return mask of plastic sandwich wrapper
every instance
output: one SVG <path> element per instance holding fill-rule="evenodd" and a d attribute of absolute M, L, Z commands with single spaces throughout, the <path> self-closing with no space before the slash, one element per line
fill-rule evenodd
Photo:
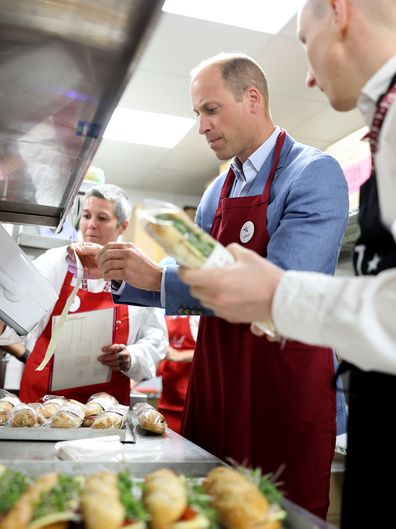
<path fill-rule="evenodd" d="M 138 219 L 142 222 L 145 230 L 165 251 L 168 255 L 172 257 L 181 265 L 187 268 L 201 268 L 205 269 L 222 268 L 232 265 L 235 261 L 233 256 L 224 246 L 195 224 L 182 210 L 172 203 L 151 199 L 146 199 L 139 206 L 137 210 Z M 271 321 L 253 323 L 271 337 L 277 338 L 276 331 Z"/>

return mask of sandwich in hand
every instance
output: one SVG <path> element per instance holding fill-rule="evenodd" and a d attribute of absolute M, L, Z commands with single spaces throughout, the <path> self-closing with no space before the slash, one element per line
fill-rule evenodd
<path fill-rule="evenodd" d="M 215 267 L 225 266 L 227 264 L 231 264 L 234 260 L 230 253 L 219 243 L 192 221 L 182 210 L 170 203 L 152 200 L 145 200 L 143 205 L 138 211 L 138 215 L 142 221 L 147 232 L 152 237 L 160 244 L 167 254 L 176 259 L 178 263 L 188 268 Z"/>

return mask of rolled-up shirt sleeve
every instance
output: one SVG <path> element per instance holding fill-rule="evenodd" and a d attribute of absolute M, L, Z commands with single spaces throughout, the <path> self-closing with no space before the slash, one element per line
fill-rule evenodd
<path fill-rule="evenodd" d="M 374 370 L 396 375 L 396 328 L 395 319 L 396 297 L 396 270 L 393 269 L 382 273 L 375 277 L 331 277 L 321 274 L 290 271 L 286 272 L 277 288 L 272 307 L 272 315 L 279 332 L 286 337 L 307 343 L 333 347 L 342 358 L 365 370 Z"/>

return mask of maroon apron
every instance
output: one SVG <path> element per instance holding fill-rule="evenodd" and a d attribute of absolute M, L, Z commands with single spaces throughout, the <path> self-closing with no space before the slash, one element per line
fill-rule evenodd
<path fill-rule="evenodd" d="M 38 339 L 33 350 L 28 357 L 21 381 L 20 397 L 23 402 L 33 402 L 37 401 L 47 394 L 60 395 L 85 403 L 92 394 L 99 392 L 106 392 L 114 396 L 122 404 L 129 405 L 130 385 L 130 379 L 120 372 L 111 371 L 111 380 L 105 383 L 54 391 L 50 390 L 50 382 L 54 359 L 52 358 L 42 371 L 36 371 L 36 367 L 42 362 L 52 334 L 52 317 L 60 315 L 73 288 L 71 284 L 72 274 L 67 272 L 58 300 L 46 327 Z M 113 331 L 113 343 L 127 344 L 129 332 L 129 324 L 128 307 L 124 305 L 114 305 L 111 292 L 104 292 L 93 293 L 81 288 L 76 292 L 81 302 L 78 309 L 74 313 L 91 311 L 115 307 L 115 323 Z M 102 353 L 98 350 L 98 356 Z"/>
<path fill-rule="evenodd" d="M 182 430 L 184 436 L 220 458 L 253 467 L 260 467 L 263 473 L 282 471 L 277 479 L 286 497 L 325 519 L 329 503 L 329 487 L 336 432 L 336 396 L 332 384 L 334 372 L 333 352 L 326 348 L 314 347 L 293 341 L 287 341 L 284 347 L 252 334 L 248 324 L 233 324 L 216 317 L 201 317 L 198 338 L 191 373 Z M 210 234 L 223 244 L 239 241 L 240 231 L 246 221 L 253 222 L 255 229 L 253 238 L 244 246 L 266 257 L 269 238 L 267 230 L 267 209 L 271 188 L 285 136 L 284 130 L 278 136 L 272 168 L 262 195 L 228 199 L 234 180 L 234 174 L 230 169 L 224 184 Z"/>
<path fill-rule="evenodd" d="M 169 427 L 180 434 L 182 414 L 184 407 L 188 384 L 191 366 L 191 361 L 174 361 L 165 359 L 158 365 L 157 374 L 162 377 L 162 390 L 158 405 L 158 409 L 165 417 Z M 189 316 L 167 316 L 166 321 L 168 332 L 170 345 L 177 351 L 181 352 L 186 350 L 195 348 L 195 341 L 191 333 Z"/>

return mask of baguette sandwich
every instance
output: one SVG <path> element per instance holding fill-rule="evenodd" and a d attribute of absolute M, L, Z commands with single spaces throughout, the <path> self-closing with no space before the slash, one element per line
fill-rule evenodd
<path fill-rule="evenodd" d="M 134 497 L 132 481 L 128 472 L 122 472 L 115 474 L 109 471 L 104 471 L 87 478 L 81 495 L 80 506 L 84 522 L 84 528 L 89 529 L 144 529 L 146 524 L 147 514 L 143 506 L 142 502 Z"/>
<path fill-rule="evenodd" d="M 77 478 L 52 473 L 43 475 L 36 479 L 19 497 L 4 516 L 0 523 L 0 529 L 66 529 L 71 521 L 79 521 L 79 516 L 75 513 L 78 507 L 79 501 L 80 480 Z"/>
<path fill-rule="evenodd" d="M 150 517 L 150 529 L 204 529 L 210 526 L 210 521 L 201 505 L 197 500 L 197 494 L 190 493 L 185 477 L 176 475 L 173 471 L 164 468 L 156 471 L 145 477 L 143 500 Z"/>
<path fill-rule="evenodd" d="M 174 258 L 182 265 L 189 268 L 198 268 L 202 267 L 212 253 L 216 246 L 221 246 L 211 236 L 194 224 L 190 218 L 182 210 L 170 210 L 165 212 L 159 212 L 153 216 L 145 218 L 145 228 L 149 235 L 151 236 L 163 247 L 167 254 Z"/>
<path fill-rule="evenodd" d="M 212 503 L 218 513 L 221 524 L 227 529 L 281 529 L 280 520 L 285 517 L 285 513 L 277 503 L 271 504 L 269 500 L 270 495 L 264 495 L 256 484 L 251 481 L 247 476 L 236 470 L 225 467 L 217 467 L 209 473 L 203 483 L 204 490 L 212 499 Z M 267 479 L 259 474 L 268 492 L 271 487 L 272 493 L 277 495 L 277 500 L 281 498 L 280 494 L 273 485 L 269 483 Z"/>

